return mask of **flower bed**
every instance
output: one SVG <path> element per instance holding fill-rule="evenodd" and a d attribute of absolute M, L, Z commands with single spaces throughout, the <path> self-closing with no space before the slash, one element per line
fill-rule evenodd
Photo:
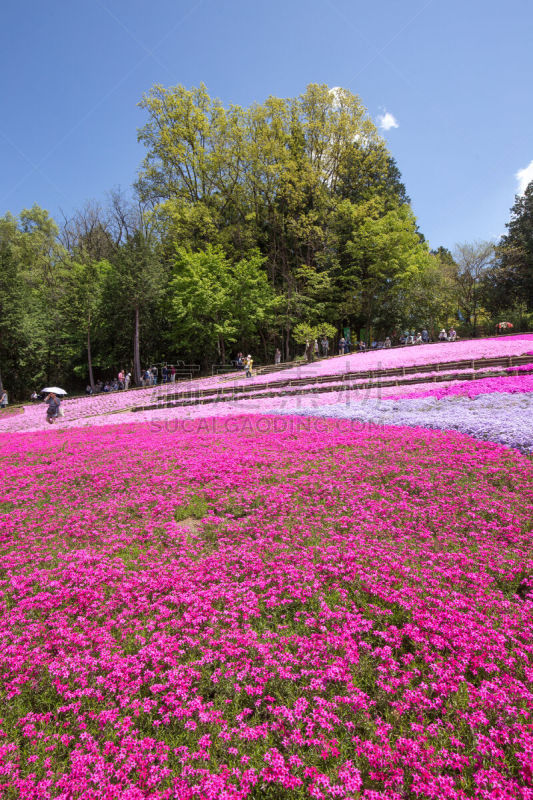
<path fill-rule="evenodd" d="M 522 375 L 518 374 L 511 377 L 496 377 L 480 379 L 475 381 L 454 381 L 443 386 L 434 386 L 428 385 L 413 390 L 402 387 L 404 391 L 395 395 L 399 399 L 430 397 L 440 398 L 460 395 L 472 398 L 482 394 L 501 393 L 517 393 L 521 394 L 533 392 L 533 375 Z M 383 397 L 388 397 L 388 390 L 383 388 Z"/>
<path fill-rule="evenodd" d="M 511 374 L 514 373 L 520 373 L 522 372 L 527 373 L 533 370 L 533 363 L 524 364 L 510 367 L 506 368 L 506 371 Z M 525 355 L 531 355 L 529 352 Z"/>
<path fill-rule="evenodd" d="M 529 460 L 496 445 L 474 442 L 458 434 L 363 426 L 346 421 L 244 416 L 184 424 L 121 426 L 0 437 L 3 476 L 0 491 L 1 564 L 0 663 L 3 684 L 0 795 L 28 800 L 118 800 L 332 798 L 375 800 L 532 798 L 533 706 L 533 605 L 526 590 L 533 568 L 531 537 L 533 467 Z"/>
<path fill-rule="evenodd" d="M 399 398 L 388 399 L 370 398 L 364 403 L 350 402 L 323 404 L 316 403 L 300 406 L 298 413 L 307 416 L 357 420 L 361 422 L 378 425 L 413 426 L 425 428 L 456 431 L 477 438 L 502 444 L 528 454 L 533 454 L 533 396 L 531 392 L 514 394 L 498 392 L 468 396 L 463 388 L 460 393 L 446 397 L 425 396 L 405 399 Z M 270 413 L 291 414 L 295 411 L 281 409 Z"/>
<path fill-rule="evenodd" d="M 433 363 L 518 355 L 527 353 L 533 339 L 533 334 L 520 334 L 515 336 L 412 347 L 332 358 L 283 372 L 280 380 L 333 376 L 331 389 L 338 388 L 344 390 L 345 382 L 341 382 L 335 387 L 335 376 L 351 371 L 420 366 Z M 237 373 L 231 382 L 227 375 L 210 377 L 139 389 L 64 400 L 66 417 L 60 426 L 67 427 L 73 423 L 93 425 L 130 419 L 128 412 L 130 408 L 137 408 L 156 403 L 164 390 L 184 395 L 198 391 L 213 389 L 211 399 L 216 398 L 219 390 L 233 387 L 237 390 L 242 386 L 259 391 L 278 377 L 269 375 L 259 376 L 247 380 Z M 45 426 L 43 404 L 24 406 L 23 418 L 14 419 L 0 418 L 0 432 L 41 430 Z M 237 406 L 230 403 L 230 407 L 217 413 L 233 413 L 241 407 L 245 411 L 267 411 L 274 407 L 269 399 L 267 405 Z M 288 391 L 283 387 L 272 386 L 267 388 L 273 399 L 278 394 L 284 396 Z M 418 373 L 422 382 L 447 373 L 442 371 L 433 373 Z M 299 400 L 291 406 L 284 400 L 286 407 L 298 408 L 303 404 Z M 116 413 L 121 417 L 116 420 L 105 416 Z M 392 388 L 387 390 L 388 395 L 397 394 Z M 419 376 L 415 373 L 409 376 L 410 381 Z M 530 365 L 525 365 L 526 369 L 518 369 L 526 372 Z M 208 416 L 214 412 L 205 410 Z M 357 385 L 357 381 L 351 381 L 352 385 Z"/>
<path fill-rule="evenodd" d="M 252 384 L 260 384 L 277 379 L 288 380 L 309 377 L 316 377 L 361 371 L 421 366 L 436 363 L 458 362 L 465 359 L 478 361 L 482 359 L 529 354 L 533 338 L 533 334 L 524 333 L 506 337 L 468 340 L 451 343 L 439 343 L 350 354 L 322 360 L 285 370 L 278 376 L 262 375 L 249 379 L 235 380 L 235 385 Z"/>
<path fill-rule="evenodd" d="M 111 424 L 142 423 L 164 426 L 180 420 L 229 416 L 241 413 L 297 413 L 351 417 L 378 424 L 398 424 L 445 428 L 460 430 L 466 433 L 524 449 L 529 447 L 531 425 L 527 419 L 527 414 L 518 401 L 506 395 L 524 394 L 526 404 L 533 390 L 533 376 L 516 374 L 509 377 L 449 382 L 412 384 L 408 386 L 351 388 L 355 383 L 339 383 L 329 392 L 289 395 L 274 390 L 268 397 L 248 397 L 244 399 L 168 408 L 161 407 L 134 412 L 108 413 L 106 404 L 98 409 L 80 400 L 77 409 L 66 403 L 66 416 L 51 429 L 44 420 L 44 409 L 41 405 L 27 409 L 27 413 L 5 422 L 4 429 L 16 432 L 65 430 L 74 427 L 99 427 Z M 472 398 L 494 391 L 495 410 L 491 412 L 491 401 L 488 397 L 476 407 L 466 404 L 466 417 L 457 419 L 458 406 L 439 406 L 438 399 L 454 398 L 457 394 Z M 418 398 L 435 398 L 434 402 L 424 403 L 419 407 L 409 406 L 408 401 Z M 388 413 L 388 406 L 380 401 L 407 401 Z M 483 413 L 483 420 L 472 419 L 478 412 Z M 114 407 L 113 412 L 121 411 L 120 407 Z M 93 413 L 85 413 L 88 406 Z"/>
<path fill-rule="evenodd" d="M 258 386 L 254 391 L 240 392 L 241 387 L 236 385 L 234 392 L 224 392 L 216 391 L 211 394 L 200 395 L 193 391 L 185 391 L 179 394 L 158 395 L 153 402 L 137 406 L 155 409 L 168 402 L 176 407 L 180 405 L 199 405 L 217 402 L 236 402 L 266 398 L 285 397 L 299 395 L 327 394 L 331 392 L 342 394 L 352 391 L 359 392 L 363 390 L 380 390 L 386 397 L 390 391 L 397 393 L 397 387 L 403 386 L 403 391 L 408 393 L 400 396 L 423 396 L 407 390 L 406 385 L 421 384 L 428 387 L 428 394 L 438 393 L 438 389 L 432 388 L 432 384 L 438 380 L 439 384 L 448 386 L 451 382 L 456 383 L 463 377 L 481 382 L 481 387 L 473 390 L 474 395 L 494 390 L 482 377 L 491 375 L 500 382 L 493 385 L 502 387 L 499 391 L 531 391 L 531 383 L 523 380 L 516 383 L 505 378 L 505 373 L 525 375 L 533 371 L 533 364 L 525 367 L 507 368 L 501 372 L 492 367 L 479 369 L 447 370 L 410 374 L 404 377 L 392 378 L 371 376 L 359 379 L 337 380 L 333 376 L 331 381 L 319 383 L 299 384 L 292 386 Z"/>

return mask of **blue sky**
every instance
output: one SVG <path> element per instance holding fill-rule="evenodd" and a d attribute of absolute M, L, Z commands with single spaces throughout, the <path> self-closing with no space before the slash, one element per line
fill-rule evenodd
<path fill-rule="evenodd" d="M 533 178 L 533 128 L 532 75 L 533 7 L 529 0 L 368 0 L 70 0 L 3 0 L 0 35 L 1 85 L 0 136 L 0 215 L 39 203 L 59 220 L 61 208 L 67 215 L 89 199 L 103 199 L 106 191 L 119 185 L 127 189 L 134 179 L 144 153 L 135 136 L 146 117 L 136 104 L 154 83 L 192 87 L 204 81 L 212 97 L 245 106 L 271 95 L 288 97 L 300 94 L 311 81 L 344 87 L 359 95 L 374 120 L 396 121 L 398 127 L 381 130 L 399 167 L 421 229 L 432 247 L 497 237 L 504 231 L 519 183 L 517 173 L 523 169 L 522 181 Z"/>

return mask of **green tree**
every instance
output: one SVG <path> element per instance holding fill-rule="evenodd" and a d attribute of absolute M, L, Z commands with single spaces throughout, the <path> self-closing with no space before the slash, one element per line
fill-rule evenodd
<path fill-rule="evenodd" d="M 485 295 L 485 283 L 489 270 L 493 264 L 494 254 L 494 244 L 490 242 L 475 242 L 457 245 L 454 254 L 454 258 L 457 268 L 455 279 L 459 309 L 474 337 L 478 335 L 478 323 L 479 317 L 483 310 L 483 303 Z"/>
<path fill-rule="evenodd" d="M 0 219 L 0 391 L 3 390 L 3 375 L 10 390 L 15 397 L 23 392 L 24 384 L 22 372 L 24 364 L 24 352 L 27 345 L 26 316 L 26 293 L 20 263 L 18 244 L 20 237 L 15 218 L 8 214 Z"/>
<path fill-rule="evenodd" d="M 191 252 L 183 248 L 178 249 L 174 267 L 174 276 L 170 284 L 171 299 L 173 315 L 181 347 L 186 345 L 196 357 L 201 356 L 204 368 L 210 360 L 220 359 L 225 364 L 226 344 L 236 340 L 237 328 L 231 312 L 235 301 L 230 292 L 228 279 L 229 265 L 223 251 L 219 248 L 208 246 L 205 251 Z"/>
<path fill-rule="evenodd" d="M 113 314 L 116 323 L 122 324 L 124 335 L 131 338 L 133 345 L 132 349 L 134 380 L 138 386 L 141 381 L 141 332 L 142 322 L 149 323 L 151 309 L 162 297 L 166 282 L 165 269 L 159 258 L 155 247 L 149 236 L 138 228 L 121 246 L 116 254 L 112 271 L 108 274 L 107 290 L 103 289 L 108 305 L 108 314 Z"/>
<path fill-rule="evenodd" d="M 311 325 L 307 323 L 300 323 L 295 326 L 293 334 L 295 342 L 300 345 L 305 344 L 306 348 L 305 353 L 308 361 L 312 361 L 314 357 L 314 341 L 323 337 L 330 338 L 334 338 L 337 332 L 335 327 L 326 322 L 322 322 L 315 325 Z"/>
<path fill-rule="evenodd" d="M 99 322 L 102 310 L 101 306 L 103 293 L 106 282 L 109 278 L 112 267 L 108 261 L 97 261 L 89 260 L 81 263 L 75 261 L 71 263 L 67 281 L 67 309 L 64 316 L 70 320 L 73 339 L 86 348 L 86 363 L 89 383 L 94 392 L 95 386 L 93 370 L 93 343 L 92 339 L 95 325 Z"/>
<path fill-rule="evenodd" d="M 402 327 L 411 330 L 421 330 L 424 326 L 429 332 L 433 340 L 438 336 L 438 332 L 443 325 L 447 328 L 457 316 L 457 290 L 456 283 L 457 267 L 450 252 L 446 248 L 440 247 L 436 250 L 431 252 L 430 257 L 419 272 L 409 283 L 406 289 L 400 315 L 399 322 Z"/>
<path fill-rule="evenodd" d="M 267 258 L 266 268 L 273 283 L 288 284 L 291 271 L 303 264 L 312 264 L 316 252 L 324 246 L 324 224 L 330 197 L 337 189 L 342 171 L 354 154 L 354 141 L 360 141 L 360 152 L 367 148 L 379 153 L 379 158 L 364 158 L 372 164 L 373 175 L 378 172 L 377 161 L 386 169 L 387 155 L 383 143 L 359 98 L 344 89 L 333 95 L 327 86 L 311 84 L 302 96 L 286 100 L 272 97 L 246 110 L 236 106 L 224 109 L 220 101 L 210 99 L 205 86 L 189 91 L 180 86 L 167 89 L 156 85 L 139 105 L 148 112 L 149 120 L 139 133 L 139 139 L 148 149 L 139 180 L 141 195 L 155 205 L 159 216 L 177 241 L 199 250 L 207 242 L 220 244 L 233 259 L 244 255 L 256 245 Z"/>
<path fill-rule="evenodd" d="M 26 297 L 28 304 L 26 320 L 28 343 L 25 367 L 28 382 L 59 382 L 69 374 L 73 352 L 64 317 L 66 282 L 70 265 L 69 254 L 59 241 L 59 228 L 46 211 L 35 204 L 31 209 L 24 209 L 18 218 L 20 267 L 26 287 Z"/>
<path fill-rule="evenodd" d="M 487 285 L 491 307 L 496 311 L 521 306 L 533 310 L 533 182 L 530 182 L 522 196 L 517 196 L 511 211 L 511 219 L 507 225 L 508 233 L 501 238 L 497 248 L 494 268 L 488 278 Z"/>
<path fill-rule="evenodd" d="M 208 245 L 204 251 L 192 252 L 185 248 L 178 248 L 169 289 L 169 293 L 176 338 L 181 349 L 186 349 L 190 356 L 201 360 L 205 368 L 212 359 L 226 363 L 228 345 L 248 341 L 268 326 L 272 307 L 273 293 L 262 268 L 263 258 L 256 252 L 234 264 L 231 263 L 221 248 Z"/>
<path fill-rule="evenodd" d="M 378 196 L 357 206 L 346 200 L 339 205 L 337 219 L 339 259 L 332 271 L 333 301 L 342 310 L 344 319 L 359 330 L 364 329 L 369 339 L 372 331 L 389 331 L 401 322 L 405 311 L 406 295 L 432 261 L 427 248 L 418 235 L 414 215 L 408 205 L 398 205 L 387 210 L 384 199 Z"/>

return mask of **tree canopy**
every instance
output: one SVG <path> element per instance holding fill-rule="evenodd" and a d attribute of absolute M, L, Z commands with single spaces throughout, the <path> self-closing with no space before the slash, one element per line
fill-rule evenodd
<path fill-rule="evenodd" d="M 431 252 L 418 226 L 398 167 L 359 97 L 346 90 L 311 83 L 301 95 L 291 98 L 270 97 L 249 107 L 226 106 L 210 96 L 205 85 L 195 88 L 154 86 L 139 102 L 147 118 L 137 137 L 146 151 L 133 192 L 110 191 L 106 201 L 89 201 L 59 225 L 39 206 L 0 218 L 0 380 L 8 383 L 12 396 L 27 397 L 31 390 L 53 381 L 77 389 L 128 368 L 139 383 L 142 371 L 152 363 L 196 362 L 207 370 L 211 364 L 226 363 L 239 351 L 254 352 L 257 362 L 271 362 L 278 347 L 286 360 L 302 353 L 302 345 L 320 331 L 332 338 L 349 327 L 353 338 L 384 338 L 407 329 L 427 327 L 431 332 L 453 322 L 474 336 L 491 317 L 525 314 L 533 303 L 533 185 L 513 205 L 507 233 L 494 251 L 492 244 L 465 244 L 453 254 L 441 247 Z"/>
<path fill-rule="evenodd" d="M 507 226 L 507 233 L 501 238 L 497 250 L 496 267 L 492 274 L 492 302 L 496 307 L 505 308 L 510 308 L 518 304 L 523 304 L 529 309 L 533 309 L 533 182 L 530 182 L 522 196 L 517 196 L 511 211 L 511 218 Z"/>

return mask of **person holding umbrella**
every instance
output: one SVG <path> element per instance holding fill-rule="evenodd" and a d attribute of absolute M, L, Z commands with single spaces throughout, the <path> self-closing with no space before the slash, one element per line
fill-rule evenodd
<path fill-rule="evenodd" d="M 61 403 L 60 399 L 52 392 L 45 397 L 44 401 L 48 406 L 46 413 L 46 418 L 49 424 L 53 424 L 55 419 L 59 416 L 59 411 Z"/>
<path fill-rule="evenodd" d="M 62 416 L 61 401 L 58 395 L 65 395 L 66 393 L 64 390 L 57 387 L 49 387 L 42 390 L 43 393 L 48 392 L 47 396 L 44 398 L 44 402 L 49 406 L 46 412 L 46 418 L 49 424 L 52 424 L 58 416 Z"/>

